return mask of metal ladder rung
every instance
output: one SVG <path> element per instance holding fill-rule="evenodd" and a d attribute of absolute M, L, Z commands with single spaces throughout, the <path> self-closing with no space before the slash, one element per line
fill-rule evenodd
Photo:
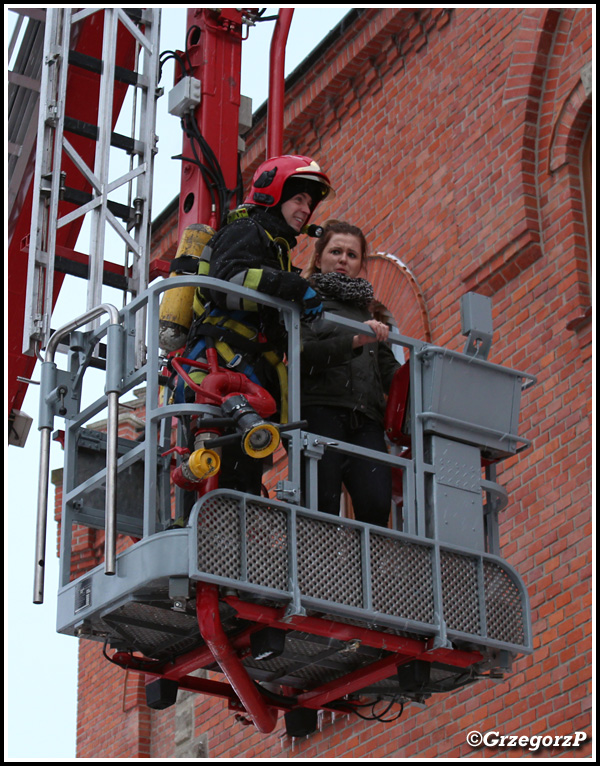
<path fill-rule="evenodd" d="M 68 187 L 64 187 L 63 200 L 79 206 L 82 206 L 96 198 L 90 193 Z M 135 212 L 134 208 L 112 201 L 107 201 L 107 206 L 109 210 L 124 221 L 129 222 L 133 217 Z"/>
<path fill-rule="evenodd" d="M 89 271 L 89 262 L 74 260 L 68 257 L 56 255 L 55 260 L 55 271 L 80 278 L 87 278 Z M 105 267 L 103 273 L 103 285 L 124 291 L 128 289 L 128 278 L 123 274 L 116 273 L 109 270 Z"/>
<path fill-rule="evenodd" d="M 70 50 L 68 60 L 70 65 L 76 66 L 92 73 L 101 74 L 103 70 L 103 61 L 95 57 L 74 50 Z M 119 66 L 115 66 L 115 80 L 126 84 L 135 86 L 141 83 L 141 79 L 138 73 Z"/>
<path fill-rule="evenodd" d="M 64 121 L 64 128 L 65 132 L 69 132 L 98 142 L 100 132 L 99 127 L 86 122 L 65 116 Z M 116 148 L 122 149 L 130 153 L 140 153 L 143 149 L 135 139 L 115 132 L 111 132 L 110 145 Z"/>

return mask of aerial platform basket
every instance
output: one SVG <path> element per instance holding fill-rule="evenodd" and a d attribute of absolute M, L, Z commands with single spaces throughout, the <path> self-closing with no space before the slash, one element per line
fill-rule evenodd
<path fill-rule="evenodd" d="M 237 703 L 227 687 L 189 675 L 190 668 L 223 672 L 211 649 L 213 639 L 204 626 L 203 607 L 219 625 L 219 639 L 248 682 L 267 684 L 265 705 L 288 711 L 297 707 L 353 710 L 343 698 L 353 695 L 369 699 L 422 701 L 432 693 L 447 692 L 478 679 L 501 674 L 509 668 L 511 658 L 531 652 L 528 597 L 519 577 L 508 564 L 495 556 L 439 544 L 397 532 L 235 492 L 215 490 L 197 502 L 188 527 L 156 534 L 119 554 L 122 577 L 106 578 L 101 566 L 63 588 L 59 596 L 59 631 L 104 642 L 116 650 L 117 661 L 188 689 L 228 697 L 235 708 Z M 286 697 L 271 699 L 267 691 L 275 685 L 287 689 Z M 244 699 L 244 692 L 237 689 L 235 697 Z M 399 681 L 398 668 L 406 674 Z"/>
<path fill-rule="evenodd" d="M 391 342 L 409 349 L 410 450 L 361 451 L 361 456 L 386 463 L 402 474 L 403 496 L 389 529 L 318 512 L 315 467 L 326 448 L 350 454 L 357 448 L 343 442 L 332 443 L 304 430 L 299 417 L 299 316 L 294 305 L 231 285 L 202 278 L 211 288 L 243 294 L 279 309 L 287 322 L 291 430 L 283 432 L 288 473 L 268 498 L 200 484 L 186 526 L 171 528 L 186 493 L 173 486 L 173 443 L 182 444 L 182 431 L 171 424 L 192 416 L 200 425 L 219 421 L 219 408 L 213 404 L 171 404 L 158 394 L 163 361 L 150 353 L 143 368 L 134 369 L 128 329 L 137 325 L 137 312 L 145 312 L 149 348 L 158 346 L 159 299 L 162 292 L 199 279 L 174 278 L 153 286 L 121 312 L 105 305 L 97 310 L 109 314 L 109 323 L 87 334 L 76 331 L 88 316 L 75 320 L 50 343 L 42 373 L 41 427 L 46 443 L 56 413 L 65 416 L 65 460 L 57 631 L 102 643 L 108 660 L 156 679 L 148 688 L 148 705 L 159 708 L 175 702 L 177 688 L 223 697 L 262 732 L 273 730 L 280 710 L 291 721 L 299 711 L 302 720 L 287 731 L 311 729 L 304 717 L 320 709 L 355 712 L 367 701 L 385 700 L 402 705 L 485 679 L 500 679 L 517 657 L 532 652 L 529 602 L 521 577 L 499 554 L 497 513 L 508 504 L 507 496 L 487 468 L 519 450 L 518 413 L 521 391 L 532 378 L 467 354 L 451 353 L 392 332 Z M 146 382 L 146 437 L 136 442 L 116 438 L 115 398 Z M 107 547 L 104 563 L 75 578 L 71 575 L 73 528 L 78 524 L 106 530 Z M 81 412 L 81 386 L 88 357 L 83 349 L 93 347 L 106 340 L 107 393 Z M 58 371 L 53 356 L 60 338 L 70 334 L 75 353 L 70 355 L 72 370 Z M 109 402 L 107 438 L 90 439 L 85 425 Z M 484 396 L 477 404 L 475 393 L 482 385 L 504 412 L 490 417 Z M 119 504 L 119 474 L 138 477 L 128 487 L 126 507 Z M 41 593 L 43 535 L 38 534 L 36 597 Z M 307 486 L 301 489 L 301 461 L 305 461 Z M 97 506 L 99 498 L 106 500 L 106 522 Z M 97 452 L 106 451 L 106 467 L 98 466 Z M 176 464 L 181 466 L 186 449 L 177 447 Z M 353 327 L 352 322 L 327 315 L 328 319 Z M 43 482 L 47 452 L 43 447 L 41 477 Z M 447 388 L 460 388 L 464 401 Z M 131 513 L 138 501 L 141 513 Z"/>

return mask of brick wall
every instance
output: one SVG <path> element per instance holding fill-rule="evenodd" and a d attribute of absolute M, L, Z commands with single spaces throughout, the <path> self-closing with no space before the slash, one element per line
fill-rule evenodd
<path fill-rule="evenodd" d="M 324 204 L 318 215 L 348 219 L 364 228 L 373 253 L 394 254 L 408 269 L 390 280 L 393 263 L 372 259 L 372 278 L 403 333 L 429 332 L 434 343 L 462 350 L 458 298 L 470 289 L 492 297 L 495 331 L 490 360 L 537 375 L 537 385 L 524 395 L 521 433 L 533 441 L 532 448 L 503 464 L 498 481 L 508 489 L 510 503 L 500 517 L 502 554 L 520 573 L 528 587 L 533 615 L 534 654 L 517 662 L 512 675 L 496 685 L 490 681 L 428 701 L 424 709 L 409 704 L 399 722 L 384 724 L 324 714 L 319 731 L 305 739 L 288 739 L 282 724 L 268 737 L 236 721 L 224 702 L 197 696 L 164 711 L 149 711 L 138 701 L 139 680 L 107 665 L 95 644 L 81 648 L 79 756 L 173 757 L 177 753 L 204 753 L 210 758 L 382 758 L 590 756 L 590 740 L 574 754 L 547 745 L 532 753 L 519 747 L 471 748 L 464 738 L 471 729 L 524 736 L 569 734 L 583 730 L 591 737 L 591 295 L 580 162 L 581 147 L 591 121 L 591 92 L 585 74 L 591 63 L 591 9 L 401 9 L 385 7 L 364 9 L 340 39 L 289 86 L 285 118 L 285 152 L 313 155 L 332 177 L 338 196 Z M 265 156 L 264 120 L 246 138 L 245 179 Z M 296 263 L 306 263 L 310 245 L 301 246 Z"/>

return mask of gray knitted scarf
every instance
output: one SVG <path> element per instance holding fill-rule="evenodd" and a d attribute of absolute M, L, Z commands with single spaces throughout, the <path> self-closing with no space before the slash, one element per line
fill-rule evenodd
<path fill-rule="evenodd" d="M 344 274 L 334 272 L 330 272 L 325 274 L 320 273 L 316 273 L 311 276 L 309 281 L 317 292 L 324 298 L 330 298 L 344 302 L 349 302 L 361 307 L 366 307 L 372 302 L 374 295 L 372 285 L 366 280 L 362 278 L 352 278 Z"/>

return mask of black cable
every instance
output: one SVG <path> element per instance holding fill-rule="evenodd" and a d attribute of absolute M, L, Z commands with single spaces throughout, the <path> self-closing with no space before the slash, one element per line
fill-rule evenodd
<path fill-rule="evenodd" d="M 236 207 L 239 207 L 243 202 L 243 179 L 241 167 L 241 155 L 238 151 L 237 176 L 237 185 L 235 190 L 237 197 Z"/>
<path fill-rule="evenodd" d="M 162 51 L 159 56 L 159 74 L 158 81 L 160 82 L 162 75 L 162 70 L 165 63 L 171 59 L 175 59 L 180 66 L 183 76 L 192 76 L 193 72 L 193 68 L 189 53 L 189 47 L 188 45 L 191 32 L 196 29 L 201 33 L 201 29 L 196 25 L 192 25 L 188 30 L 186 36 L 185 50 L 183 53 L 183 58 L 178 52 L 170 50 Z"/>
<path fill-rule="evenodd" d="M 189 49 L 188 44 L 190 35 L 193 30 L 198 30 L 199 35 L 198 38 L 199 39 L 202 32 L 201 28 L 197 25 L 191 25 L 186 34 L 185 51 L 185 55 L 189 65 L 189 69 L 190 75 L 193 69 L 189 55 Z"/>
<path fill-rule="evenodd" d="M 254 16 L 252 20 L 257 23 L 276 20 L 278 19 L 278 16 L 263 16 L 267 9 L 263 8 L 259 13 Z"/>
<path fill-rule="evenodd" d="M 231 202 L 236 194 L 238 207 L 243 201 L 243 184 L 239 154 L 236 184 L 234 189 L 228 188 L 219 162 L 214 152 L 201 133 L 195 115 L 191 112 L 182 117 L 181 122 L 182 129 L 189 141 L 194 158 L 185 157 L 181 154 L 171 158 L 192 163 L 198 167 L 209 192 L 212 206 L 215 211 L 220 226 L 226 222 Z M 160 54 L 159 81 L 162 74 L 162 65 L 172 57 L 176 60 L 185 76 L 192 76 L 193 69 L 189 53 L 189 37 L 195 29 L 201 34 L 201 29 L 197 25 L 193 25 L 187 30 L 184 56 L 185 60 L 178 54 L 172 51 L 166 51 Z M 266 9 L 262 9 L 259 15 L 263 14 Z"/>
<path fill-rule="evenodd" d="M 402 715 L 404 711 L 404 703 L 398 701 L 394 697 L 388 704 L 384 711 L 377 713 L 375 711 L 377 704 L 384 700 L 378 699 L 373 703 L 366 703 L 361 705 L 348 703 L 339 703 L 334 706 L 342 712 L 352 712 L 360 718 L 369 721 L 377 721 L 381 723 L 392 723 L 398 720 Z M 394 717 L 387 719 L 383 717 L 390 711 L 392 706 L 397 703 L 400 704 L 400 710 Z M 371 707 L 371 715 L 365 715 L 358 710 L 358 708 L 367 708 Z"/>
<path fill-rule="evenodd" d="M 280 694 L 266 688 L 254 680 L 254 685 L 261 694 L 274 703 L 286 705 L 296 705 L 298 700 L 297 696 L 291 696 Z"/>
<path fill-rule="evenodd" d="M 208 174 L 208 169 L 200 165 L 199 167 L 210 194 L 211 198 L 212 205 L 216 208 L 217 204 L 214 193 L 214 185 L 209 183 L 205 174 Z M 179 160 L 192 163 L 198 165 L 196 158 L 187 157 L 183 155 L 175 155 L 170 158 L 174 160 Z"/>
<path fill-rule="evenodd" d="M 190 140 L 191 145 L 197 140 L 201 152 L 205 159 L 215 188 L 219 197 L 219 212 L 221 223 L 225 218 L 233 192 L 227 189 L 222 171 L 216 156 L 208 143 L 202 135 L 194 115 L 190 114 L 184 122 L 184 131 Z M 188 30 L 186 37 L 186 50 L 185 54 L 191 69 L 188 46 L 190 36 L 193 30 L 201 31 L 197 25 L 193 25 Z M 192 150 L 196 156 L 198 167 L 202 168 L 205 167 L 198 156 L 194 146 Z M 215 204 L 214 196 L 211 194 L 211 201 Z M 203 177 L 206 183 L 206 176 L 203 172 Z"/>
<path fill-rule="evenodd" d="M 263 9 L 258 9 L 256 13 L 252 13 L 251 9 L 246 9 L 245 16 L 247 18 L 254 23 L 258 23 L 264 21 L 274 20 L 279 17 L 275 16 L 263 17 L 268 8 L 261 8 Z"/>
<path fill-rule="evenodd" d="M 222 194 L 220 193 L 223 183 L 222 174 L 219 178 L 220 170 L 215 173 L 215 170 L 203 164 L 198 153 L 195 137 L 184 128 L 184 132 L 190 141 L 190 147 L 194 155 L 194 159 L 188 158 L 184 158 L 181 154 L 173 159 L 184 159 L 198 166 L 211 195 L 212 204 L 216 207 L 217 202 L 215 196 L 215 190 L 219 196 L 219 205 L 222 205 Z"/>
<path fill-rule="evenodd" d="M 143 660 L 135 657 L 128 651 L 128 655 L 131 659 L 131 664 L 129 665 L 118 662 L 108 655 L 107 651 L 108 637 L 106 637 L 103 646 L 103 655 L 108 661 L 123 669 L 148 670 L 154 669 L 161 664 L 159 660 Z"/>
<path fill-rule="evenodd" d="M 168 60 L 173 59 L 178 63 L 185 77 L 191 75 L 191 68 L 188 69 L 185 62 L 181 56 L 175 51 L 165 50 L 159 55 L 159 70 L 158 81 L 160 82 L 164 65 Z"/>
<path fill-rule="evenodd" d="M 213 182 L 213 187 L 218 195 L 219 199 L 219 215 L 224 210 L 227 200 L 225 192 L 227 191 L 222 172 L 220 166 L 214 153 L 200 132 L 194 115 L 190 114 L 186 116 L 184 127 L 184 131 L 190 140 L 191 147 L 196 157 L 196 163 L 201 169 L 205 168 L 210 175 Z M 196 142 L 199 146 L 199 148 L 208 164 L 204 165 L 198 155 L 196 147 Z"/>
<path fill-rule="evenodd" d="M 192 144 L 197 141 L 207 164 L 215 185 L 215 189 L 219 197 L 219 205 L 218 218 L 222 226 L 226 221 L 231 201 L 236 193 L 241 200 L 243 190 L 243 184 L 241 180 L 241 170 L 238 174 L 238 183 L 235 189 L 229 189 L 226 184 L 218 159 L 208 143 L 201 134 L 194 115 L 187 115 L 186 132 Z M 198 166 L 203 167 L 202 163 L 198 157 Z"/>
<path fill-rule="evenodd" d="M 171 158 L 190 162 L 196 165 L 200 170 L 211 196 L 211 201 L 214 207 L 217 207 L 217 200 L 215 194 L 215 189 L 217 192 L 222 184 L 222 180 L 215 176 L 215 171 L 202 163 L 198 153 L 198 149 L 196 145 L 197 141 L 196 136 L 187 127 L 182 118 L 183 131 L 190 141 L 190 147 L 194 155 L 193 159 L 182 155 L 177 155 Z M 219 192 L 219 205 L 222 201 L 222 196 Z"/>
<path fill-rule="evenodd" d="M 201 133 L 194 114 L 190 113 L 187 116 L 188 123 L 185 127 L 187 136 L 197 141 L 204 156 L 214 174 L 224 187 L 224 178 L 218 161 L 212 149 Z"/>

